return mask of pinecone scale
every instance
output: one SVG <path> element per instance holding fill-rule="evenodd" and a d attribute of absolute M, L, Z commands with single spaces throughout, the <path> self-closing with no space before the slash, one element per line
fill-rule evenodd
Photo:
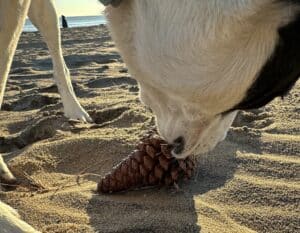
<path fill-rule="evenodd" d="M 133 152 L 126 158 L 113 168 L 111 172 L 105 175 L 98 184 L 97 191 L 100 193 L 113 193 L 138 188 L 150 186 L 164 185 L 168 186 L 178 182 L 181 179 L 190 179 L 192 176 L 194 168 L 194 162 L 189 157 L 183 160 L 178 160 L 171 156 L 171 147 L 163 140 L 156 135 L 144 137 Z"/>

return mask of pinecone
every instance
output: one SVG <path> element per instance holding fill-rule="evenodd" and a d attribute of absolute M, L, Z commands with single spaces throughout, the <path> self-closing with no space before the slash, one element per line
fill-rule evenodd
<path fill-rule="evenodd" d="M 150 186 L 163 185 L 169 186 L 177 182 L 182 178 L 189 179 L 192 177 L 194 166 L 194 162 L 189 157 L 184 160 L 178 160 L 171 156 L 171 147 L 163 140 L 156 135 L 149 135 L 143 138 L 137 147 L 130 155 L 113 168 L 112 172 L 105 175 L 99 182 L 97 190 L 100 193 L 110 193 L 128 190 L 130 189 Z"/>

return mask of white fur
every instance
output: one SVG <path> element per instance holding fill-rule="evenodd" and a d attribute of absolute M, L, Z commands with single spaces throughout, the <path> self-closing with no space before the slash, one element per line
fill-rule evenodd
<path fill-rule="evenodd" d="M 1 155 L 0 156 L 0 181 L 1 179 L 1 178 L 7 181 L 13 181 L 15 179 L 13 175 L 8 168 Z"/>
<path fill-rule="evenodd" d="M 57 14 L 52 0 L 0 0 L 0 49 L 1 53 L 0 66 L 0 109 L 3 102 L 3 97 L 8 75 L 14 54 L 27 14 L 34 25 L 38 28 L 47 44 L 52 58 L 54 71 L 54 78 L 57 84 L 62 100 L 64 108 L 64 112 L 67 117 L 84 121 L 92 121 L 87 112 L 82 108 L 75 95 L 71 82 L 69 71 L 65 64 L 62 53 L 59 27 Z"/>
<path fill-rule="evenodd" d="M 0 232 L 3 233 L 37 233 L 40 231 L 37 231 L 32 227 L 25 222 L 21 220 L 19 215 L 16 210 L 15 210 L 9 206 L 0 201 Z"/>
<path fill-rule="evenodd" d="M 3 102 L 4 93 L 10 68 L 20 35 L 27 15 L 28 15 L 33 24 L 38 28 L 47 44 L 52 58 L 54 71 L 54 77 L 57 84 L 60 95 L 61 95 L 64 108 L 64 112 L 67 117 L 84 121 L 92 121 L 87 112 L 82 108 L 75 95 L 71 82 L 69 71 L 65 64 L 62 53 L 59 27 L 57 14 L 52 0 L 0 0 L 0 82 L 0 109 Z M 0 232 L 18 233 L 25 232 L 37 232 L 27 224 L 19 219 L 19 217 L 14 210 L 0 201 Z M 0 178 L 9 181 L 15 179 L 0 156 Z"/>
<path fill-rule="evenodd" d="M 157 118 L 157 123 L 160 132 L 170 144 L 180 136 L 184 137 L 186 144 L 185 150 L 179 154 L 173 154 L 179 158 L 183 158 L 190 154 L 199 154 L 209 150 L 226 137 L 226 133 L 236 114 L 235 112 L 223 116 L 219 114 L 226 111 L 242 100 L 245 95 L 246 91 L 256 78 L 259 71 L 272 53 L 277 41 L 277 29 L 292 19 L 298 9 L 294 6 L 282 5 L 271 0 L 123 0 L 120 6 L 116 8 L 108 7 L 106 11 L 112 35 L 131 73 L 139 82 L 141 100 L 147 105 L 152 108 Z M 82 109 L 75 96 L 71 84 L 68 71 L 63 60 L 60 44 L 60 33 L 58 28 L 56 12 L 51 0 L 0 0 L 0 107 L 3 100 L 4 89 L 14 53 L 27 13 L 32 21 L 39 29 L 47 42 L 54 64 L 54 74 L 63 102 L 66 116 L 84 120 L 91 120 L 86 112 Z M 8 206 L 0 202 L 0 220 L 1 230 L 9 232 L 35 232 L 32 228 L 20 220 L 16 212 Z M 1 157 L 0 162 L 0 171 L 9 172 Z M 14 229 L 10 231 L 5 229 Z"/>
<path fill-rule="evenodd" d="M 0 201 L 0 232 L 3 233 L 39 233 L 34 228 L 22 220 L 16 210 L 2 202 Z M 0 156 L 0 193 L 2 189 L 1 186 L 1 181 L 4 180 L 10 182 L 16 179 L 14 177 L 13 175 L 8 168 L 3 159 L 1 155 Z"/>
<path fill-rule="evenodd" d="M 0 201 L 0 232 L 3 233 L 39 233 L 35 229 L 22 220 L 16 210 L 2 202 Z M 15 179 L 11 172 L 10 172 L 1 155 L 0 156 L 0 182 L 3 178 L 6 181 L 11 181 Z M 0 192 L 1 190 L 1 183 L 0 185 Z"/>
<path fill-rule="evenodd" d="M 142 1 L 138 0 L 123 0 L 120 6 L 116 8 L 110 7 L 106 9 L 110 30 L 118 48 L 131 73 L 139 82 L 141 100 L 153 110 L 156 116 L 159 130 L 162 136 L 170 143 L 180 136 L 184 137 L 186 144 L 184 151 L 180 154 L 173 154 L 178 158 L 184 158 L 190 154 L 200 154 L 213 148 L 217 143 L 225 138 L 227 131 L 235 117 L 236 111 L 222 118 L 221 113 L 228 110 L 241 101 L 260 70 L 273 51 L 277 41 L 277 29 L 289 21 L 295 15 L 296 7 L 286 4 L 282 5 L 270 0 L 159 0 Z"/>

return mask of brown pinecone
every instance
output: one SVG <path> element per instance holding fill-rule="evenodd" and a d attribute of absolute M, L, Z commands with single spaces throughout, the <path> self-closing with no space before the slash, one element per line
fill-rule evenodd
<path fill-rule="evenodd" d="M 178 160 L 172 157 L 170 147 L 167 143 L 156 135 L 153 135 L 143 138 L 135 150 L 126 158 L 113 168 L 112 172 L 105 175 L 100 181 L 98 185 L 97 191 L 101 193 L 109 193 L 123 191 L 130 189 L 158 185 L 171 185 L 179 181 L 179 179 L 185 178 L 188 179 L 192 177 L 194 166 L 194 162 L 189 157 L 184 160 Z"/>

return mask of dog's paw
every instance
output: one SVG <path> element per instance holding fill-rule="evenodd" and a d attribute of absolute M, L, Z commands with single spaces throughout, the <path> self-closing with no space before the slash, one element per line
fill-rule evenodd
<path fill-rule="evenodd" d="M 64 110 L 64 115 L 68 118 L 78 120 L 85 122 L 92 123 L 93 121 L 92 119 L 86 111 L 79 105 L 80 106 L 72 107 L 65 107 Z"/>
<path fill-rule="evenodd" d="M 1 155 L 0 156 L 0 186 L 7 186 L 12 185 L 17 183 L 17 180 L 11 172 L 4 161 Z"/>

